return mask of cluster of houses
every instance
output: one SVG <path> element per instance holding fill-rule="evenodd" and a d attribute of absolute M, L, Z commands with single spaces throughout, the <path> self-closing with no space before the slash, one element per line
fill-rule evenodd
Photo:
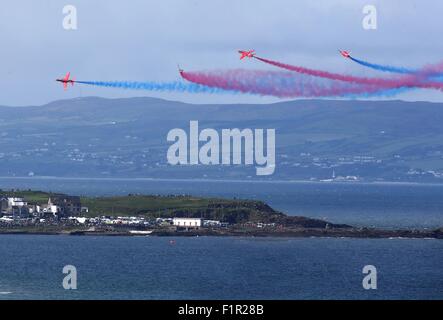
<path fill-rule="evenodd" d="M 81 205 L 80 197 L 76 196 L 56 196 L 48 199 L 47 204 L 28 203 L 23 197 L 8 196 L 0 197 L 0 219 L 5 220 L 11 219 L 16 220 L 16 219 L 39 218 L 55 218 L 66 217 L 72 215 L 79 215 L 88 212 L 88 208 Z"/>
<path fill-rule="evenodd" d="M 219 220 L 208 220 L 200 218 L 199 218 L 176 217 L 171 219 L 171 224 L 177 228 L 178 229 L 198 229 L 202 227 L 227 227 L 228 223 L 217 221 Z"/>
<path fill-rule="evenodd" d="M 173 218 L 158 218 L 152 221 L 142 217 L 132 217 L 120 216 L 116 217 L 108 216 L 93 217 L 95 218 L 84 217 L 84 214 L 88 212 L 88 208 L 81 205 L 80 196 L 58 196 L 50 197 L 46 204 L 40 204 L 27 202 L 24 198 L 13 196 L 4 196 L 0 197 L 0 222 L 6 222 L 19 221 L 32 218 L 38 221 L 43 222 L 47 220 L 52 221 L 55 219 L 65 221 L 76 224 L 95 225 L 124 226 L 132 227 L 165 226 L 173 226 L 180 230 L 198 229 L 202 227 L 226 227 L 228 224 L 215 220 L 208 220 L 200 218 L 175 217 Z"/>
<path fill-rule="evenodd" d="M 165 226 L 173 226 L 180 230 L 184 230 L 199 229 L 203 227 L 227 227 L 229 224 L 216 220 L 207 220 L 200 218 L 177 217 L 171 218 L 157 218 L 154 220 L 149 220 L 143 217 L 119 216 L 115 217 L 109 216 L 94 217 L 89 218 L 70 216 L 67 219 L 74 223 L 92 225 L 124 226 L 133 227 L 142 227 Z"/>
<path fill-rule="evenodd" d="M 104 226 L 139 227 L 143 228 L 157 226 L 172 226 L 179 230 L 186 230 L 199 229 L 203 227 L 227 227 L 229 224 L 216 220 L 209 220 L 201 218 L 178 217 L 168 218 L 159 218 L 152 220 L 142 217 L 113 216 L 85 217 L 85 213 L 88 213 L 88 208 L 81 205 L 80 197 L 63 195 L 49 197 L 46 204 L 27 202 L 23 197 L 11 196 L 0 196 L 0 223 L 5 223 L 25 221 L 52 222 L 56 220 L 72 224 L 80 224 L 92 226 Z"/>

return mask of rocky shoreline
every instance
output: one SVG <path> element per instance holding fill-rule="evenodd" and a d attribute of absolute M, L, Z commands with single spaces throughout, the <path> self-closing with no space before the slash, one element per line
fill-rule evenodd
<path fill-rule="evenodd" d="M 352 228 L 327 229 L 315 228 L 286 228 L 279 230 L 257 230 L 236 228 L 216 229 L 205 229 L 186 231 L 164 230 L 150 230 L 151 233 L 131 233 L 130 230 L 96 230 L 92 231 L 79 229 L 67 230 L 60 229 L 56 230 L 48 230 L 31 228 L 13 229 L 0 229 L 0 235 L 53 235 L 76 236 L 148 236 L 171 237 L 190 237 L 205 236 L 228 237 L 269 237 L 292 238 L 326 237 L 335 238 L 356 238 L 377 239 L 396 238 L 419 239 L 443 239 L 443 228 L 435 230 L 392 230 L 361 228 Z"/>

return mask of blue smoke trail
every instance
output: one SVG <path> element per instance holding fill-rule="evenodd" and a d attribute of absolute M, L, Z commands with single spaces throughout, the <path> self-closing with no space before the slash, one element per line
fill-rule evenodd
<path fill-rule="evenodd" d="M 396 73 L 401 74 L 413 74 L 421 72 L 419 71 L 421 70 L 415 69 L 411 69 L 400 67 L 398 67 L 383 65 L 376 64 L 361 60 L 355 58 L 351 56 L 349 56 L 350 59 L 355 62 L 359 64 L 370 68 L 376 70 L 384 72 Z M 441 73 L 429 73 L 428 77 L 437 81 L 443 81 L 443 74 Z M 403 90 L 406 91 L 408 90 Z"/>
<path fill-rule="evenodd" d="M 143 90 L 165 92 L 163 91 L 177 92 L 200 93 L 211 93 L 209 94 L 218 93 L 238 93 L 233 90 L 226 90 L 218 88 L 205 86 L 203 85 L 192 83 L 185 83 L 180 81 L 164 82 L 149 82 L 127 81 L 75 81 L 77 83 L 96 86 L 116 88 L 138 90 Z"/>
<path fill-rule="evenodd" d="M 361 65 L 377 70 L 385 72 L 399 73 L 402 74 L 411 74 L 419 72 L 416 70 L 400 67 L 389 66 L 370 63 L 366 61 L 360 60 L 350 56 L 349 58 L 353 61 Z"/>
<path fill-rule="evenodd" d="M 240 77 L 236 80 L 242 83 L 255 86 L 256 90 L 248 92 L 250 94 L 265 95 L 290 98 L 291 97 L 345 97 L 353 99 L 360 97 L 374 97 L 393 96 L 407 90 L 406 88 L 384 89 L 373 91 L 352 93 L 353 89 L 358 89 L 359 85 L 342 85 L 336 90 L 331 86 L 331 81 L 326 80 L 320 81 L 311 77 L 294 77 L 289 73 L 285 74 L 279 73 L 275 75 L 267 76 L 252 74 L 253 78 L 247 77 L 247 73 L 244 77 Z M 134 90 L 144 90 L 162 92 L 176 92 L 222 94 L 231 93 L 231 94 L 246 93 L 233 88 L 223 88 L 216 86 L 209 86 L 197 83 L 186 83 L 181 81 L 161 82 L 155 82 L 149 81 L 145 82 L 131 81 L 75 81 L 81 84 L 113 88 L 129 89 Z M 346 92 L 348 88 L 352 92 Z M 340 93 L 341 89 L 345 91 Z"/>

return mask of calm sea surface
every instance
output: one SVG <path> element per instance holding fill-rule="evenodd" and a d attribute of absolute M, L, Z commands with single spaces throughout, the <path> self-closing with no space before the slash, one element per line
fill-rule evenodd
<path fill-rule="evenodd" d="M 200 237 L 194 238 L 176 238 L 175 244 L 170 244 L 171 238 L 153 237 L 85 237 L 63 236 L 11 236 L 0 236 L 0 299 L 443 299 L 443 240 L 421 240 L 387 239 L 383 240 L 310 238 L 306 239 L 269 239 Z M 369 291 L 362 288 L 362 267 L 367 264 L 376 265 L 378 273 L 378 289 Z M 78 290 L 68 290 L 62 288 L 63 266 L 70 264 L 77 268 Z"/>

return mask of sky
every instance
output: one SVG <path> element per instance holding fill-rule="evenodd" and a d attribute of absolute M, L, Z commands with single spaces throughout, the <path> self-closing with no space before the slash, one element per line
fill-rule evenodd
<path fill-rule="evenodd" d="M 170 93 L 158 93 L 77 85 L 65 92 L 54 80 L 69 71 L 79 80 L 180 81 L 177 64 L 187 71 L 238 68 L 268 70 L 273 68 L 252 60 L 239 60 L 237 49 L 255 49 L 260 56 L 308 67 L 365 76 L 383 75 L 354 64 L 338 55 L 337 49 L 348 49 L 356 57 L 383 64 L 391 64 L 413 68 L 443 61 L 441 34 L 443 27 L 443 2 L 431 0 L 392 0 L 388 1 L 350 0 L 165 0 L 158 1 L 140 0 L 123 1 L 118 0 L 17 0 L 0 3 L 0 105 L 20 106 L 44 104 L 55 100 L 89 96 L 98 96 L 112 98 L 140 96 L 151 96 L 194 103 L 265 103 L 281 101 L 275 98 L 249 95 Z M 443 101 L 443 93 L 427 90 L 412 90 L 394 97 L 405 100 Z M 364 6 L 369 4 L 377 7 L 377 30 L 365 30 L 362 25 Z M 62 11 L 65 5 L 73 5 L 77 8 L 78 30 L 65 30 L 62 23 L 65 16 Z"/>

